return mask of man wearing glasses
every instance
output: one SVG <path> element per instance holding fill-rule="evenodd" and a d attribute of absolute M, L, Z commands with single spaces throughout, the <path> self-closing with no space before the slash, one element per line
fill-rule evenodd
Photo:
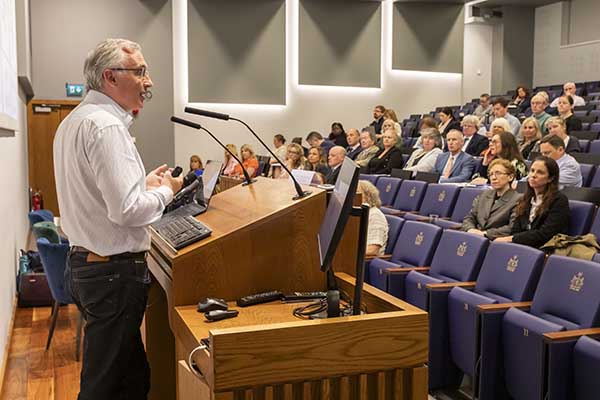
<path fill-rule="evenodd" d="M 133 120 L 131 110 L 143 108 L 145 100 L 149 99 L 152 82 L 139 44 L 123 39 L 106 39 L 90 52 L 84 64 L 84 74 L 88 93 L 80 105 L 74 109 L 58 128 L 54 142 L 54 163 L 57 191 L 63 229 L 68 236 L 71 246 L 65 272 L 65 284 L 86 321 L 79 400 L 102 399 L 147 399 L 150 373 L 140 333 L 140 327 L 146 306 L 149 277 L 145 255 L 150 247 L 148 225 L 160 218 L 164 209 L 182 185 L 182 177 L 174 178 L 165 164 L 146 174 L 145 168 L 128 129 Z"/>

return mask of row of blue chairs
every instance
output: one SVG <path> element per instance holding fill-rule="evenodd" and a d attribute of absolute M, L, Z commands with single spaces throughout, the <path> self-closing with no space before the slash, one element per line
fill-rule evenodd
<path fill-rule="evenodd" d="M 561 256 L 550 256 L 545 264 L 544 253 L 534 248 L 510 243 L 490 242 L 483 237 L 453 230 L 443 230 L 435 225 L 412 221 L 395 221 L 395 226 L 400 225 L 400 232 L 395 238 L 391 260 L 375 259 L 368 263 L 365 276 L 366 282 L 429 312 L 430 327 L 429 384 L 431 390 L 458 387 L 464 374 L 470 376 L 474 383 L 474 397 L 482 399 L 542 399 L 545 394 L 552 393 L 550 399 L 573 399 L 572 365 L 570 355 L 578 338 L 587 332 L 577 330 L 600 326 L 600 264 Z M 547 338 L 544 333 L 571 331 L 569 348 Z M 592 381 L 595 392 L 579 386 L 585 399 L 597 398 L 588 396 L 599 392 L 597 379 Z M 585 348 L 594 350 L 596 372 L 600 361 L 599 347 L 585 342 Z M 544 357 L 548 351 L 556 355 L 556 359 Z"/>
<path fill-rule="evenodd" d="M 361 174 L 360 179 L 367 180 L 374 184 L 379 190 L 384 214 L 398 215 L 410 220 L 426 220 L 433 214 L 440 217 L 434 222 L 443 228 L 458 229 L 466 215 L 470 212 L 474 200 L 484 189 L 480 187 L 462 187 L 450 184 L 428 184 L 422 181 L 408 180 L 386 176 Z M 571 215 L 571 221 L 568 232 L 571 235 L 581 235 L 591 232 L 600 238 L 600 212 L 596 212 L 596 208 L 594 204 L 588 202 L 573 200 L 569 200 Z"/>

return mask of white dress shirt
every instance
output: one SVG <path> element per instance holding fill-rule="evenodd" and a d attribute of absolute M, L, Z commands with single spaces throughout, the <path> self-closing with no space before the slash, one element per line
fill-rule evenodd
<path fill-rule="evenodd" d="M 166 205 L 172 201 L 173 193 L 169 187 L 163 186 L 150 190 L 146 189 L 145 169 L 128 129 L 132 122 L 133 117 L 105 94 L 91 90 L 79 105 L 60 124 L 54 140 L 54 164 L 57 192 L 63 230 L 68 236 L 71 246 L 81 246 L 102 256 L 131 252 L 144 251 L 150 249 L 150 236 L 147 226 L 160 218 Z"/>

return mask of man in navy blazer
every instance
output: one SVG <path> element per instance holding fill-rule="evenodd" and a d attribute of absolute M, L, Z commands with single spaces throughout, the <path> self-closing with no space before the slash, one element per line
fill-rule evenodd
<path fill-rule="evenodd" d="M 458 183 L 470 181 L 474 172 L 475 162 L 472 156 L 462 151 L 462 147 L 464 143 L 464 138 L 462 132 L 455 130 L 451 130 L 447 135 L 447 143 L 449 151 L 439 155 L 436 161 L 433 172 L 440 173 L 440 183 Z"/>
<path fill-rule="evenodd" d="M 358 155 L 363 149 L 360 144 L 360 134 L 358 130 L 354 128 L 349 128 L 346 134 L 346 138 L 349 145 L 346 150 L 347 152 L 346 156 L 354 160 L 355 160 Z"/>

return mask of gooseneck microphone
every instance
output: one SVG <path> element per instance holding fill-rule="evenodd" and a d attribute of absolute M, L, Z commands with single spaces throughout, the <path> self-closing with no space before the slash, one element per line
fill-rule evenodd
<path fill-rule="evenodd" d="M 261 144 L 266 149 L 288 174 L 293 181 L 297 194 L 293 199 L 296 200 L 304 197 L 310 194 L 310 191 L 304 191 L 289 169 L 263 141 L 252 129 L 248 124 L 241 120 L 230 116 L 231 115 L 198 109 L 187 106 L 184 111 L 188 113 L 226 121 L 231 120 L 238 122 L 245 126 Z"/>
<path fill-rule="evenodd" d="M 190 193 L 194 192 L 198 187 L 201 183 L 201 181 L 200 180 L 196 178 L 193 182 L 181 190 L 175 195 L 173 199 L 173 203 L 175 203 Z"/>
<path fill-rule="evenodd" d="M 245 179 L 244 186 L 251 184 L 256 180 L 251 179 L 246 169 L 240 159 L 232 152 L 220 141 L 208 130 L 199 124 L 194 122 L 190 121 L 174 116 L 172 116 L 170 120 L 175 123 L 176 123 L 193 128 L 193 129 L 202 130 L 209 134 L 218 144 L 238 162 L 242 169 Z"/>

